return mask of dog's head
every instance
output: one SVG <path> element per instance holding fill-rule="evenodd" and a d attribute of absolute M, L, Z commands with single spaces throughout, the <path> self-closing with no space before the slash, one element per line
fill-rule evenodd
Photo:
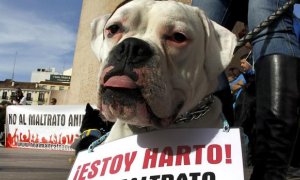
<path fill-rule="evenodd" d="M 82 123 L 80 128 L 80 132 L 82 133 L 87 130 L 91 129 L 95 129 L 99 130 L 103 134 L 109 131 L 112 125 L 112 123 L 106 122 L 103 121 L 99 114 L 100 114 L 98 109 L 94 109 L 89 103 L 87 103 L 86 108 L 86 112 L 83 118 Z"/>
<path fill-rule="evenodd" d="M 106 119 L 112 121 L 121 120 L 131 124 L 143 126 L 168 126 L 179 115 L 191 109 L 205 96 L 213 92 L 217 85 L 217 78 L 231 60 L 236 41 L 235 35 L 206 17 L 203 11 L 195 7 L 172 1 L 137 0 L 133 0 L 116 9 L 113 14 L 100 17 L 94 20 L 92 24 L 92 49 L 101 63 L 99 79 L 99 107 Z"/>

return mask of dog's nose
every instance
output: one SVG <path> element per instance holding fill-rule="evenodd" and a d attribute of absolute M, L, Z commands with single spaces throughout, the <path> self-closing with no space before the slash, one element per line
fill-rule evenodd
<path fill-rule="evenodd" d="M 115 76 L 120 76 L 125 75 L 129 77 L 134 81 L 137 81 L 138 77 L 138 75 L 132 70 L 135 68 L 143 67 L 145 64 L 153 55 L 154 54 L 149 44 L 146 42 L 142 40 L 135 38 L 127 38 L 119 44 L 111 51 L 109 59 L 107 66 L 108 67 L 112 66 L 113 68 L 105 75 L 104 80 L 104 84 L 110 77 Z"/>
<path fill-rule="evenodd" d="M 150 45 L 146 42 L 142 40 L 135 38 L 127 38 L 116 47 L 117 60 L 120 61 L 124 61 L 125 59 L 125 63 L 133 64 L 137 64 L 149 59 L 153 54 L 152 49 L 151 51 Z"/>

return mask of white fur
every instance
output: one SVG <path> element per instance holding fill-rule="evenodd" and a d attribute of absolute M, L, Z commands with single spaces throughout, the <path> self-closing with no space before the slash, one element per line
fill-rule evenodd
<path fill-rule="evenodd" d="M 162 119 L 173 115 L 179 102 L 183 101 L 184 103 L 177 115 L 179 115 L 190 110 L 205 96 L 215 91 L 218 77 L 231 61 L 236 43 L 236 36 L 226 29 L 214 22 L 208 19 L 203 11 L 198 8 L 173 1 L 133 0 L 118 9 L 111 17 L 105 15 L 95 19 L 92 24 L 92 49 L 101 63 L 100 70 L 100 76 L 109 60 L 109 54 L 111 49 L 129 37 L 134 37 L 142 40 L 150 44 L 156 55 L 151 59 L 151 63 L 156 64 L 154 72 L 145 73 L 145 76 L 156 81 L 146 81 L 145 86 L 158 87 L 158 89 L 153 91 L 146 100 L 154 114 Z M 142 122 L 143 117 L 137 113 L 135 119 L 123 119 L 119 117 L 108 120 L 117 121 L 107 141 L 113 140 L 144 131 L 129 124 L 140 125 L 144 125 L 147 121 Z M 212 109 L 205 118 L 192 123 L 192 127 L 219 127 L 221 108 L 220 102 L 217 100 L 214 104 Z M 166 40 L 165 37 L 171 36 L 175 32 L 179 32 L 185 34 L 189 40 L 184 44 L 179 44 Z M 103 30 L 114 24 L 122 25 L 122 31 L 114 37 L 107 37 Z M 110 112 L 103 112 L 103 114 L 113 114 L 114 110 Z M 99 97 L 99 105 L 101 108 L 101 94 Z M 189 123 L 180 126 L 190 127 Z M 152 124 L 146 124 L 151 129 Z M 167 125 L 172 128 L 175 125 Z M 99 84 L 103 83 L 100 78 Z"/>

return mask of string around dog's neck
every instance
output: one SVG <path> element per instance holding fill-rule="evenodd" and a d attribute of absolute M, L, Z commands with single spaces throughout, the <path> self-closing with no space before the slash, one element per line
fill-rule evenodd
<path fill-rule="evenodd" d="M 183 114 L 176 118 L 173 124 L 180 124 L 195 120 L 197 120 L 206 115 L 211 109 L 211 105 L 214 103 L 215 99 L 213 95 L 212 94 L 208 94 L 210 95 L 205 96 L 202 101 L 201 101 L 191 110 Z"/>

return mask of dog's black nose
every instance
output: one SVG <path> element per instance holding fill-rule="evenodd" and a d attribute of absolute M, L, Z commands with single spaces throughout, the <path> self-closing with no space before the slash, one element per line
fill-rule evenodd
<path fill-rule="evenodd" d="M 126 75 L 132 79 L 133 81 L 137 81 L 138 77 L 136 73 L 132 70 L 135 68 L 143 67 L 153 55 L 154 54 L 149 44 L 146 42 L 142 40 L 135 38 L 127 38 L 119 44 L 113 48 L 111 52 L 110 51 L 109 61 L 107 65 L 108 66 L 113 66 L 113 69 L 105 75 L 104 80 L 105 83 L 110 77 L 118 75 Z"/>
<path fill-rule="evenodd" d="M 120 61 L 125 61 L 125 63 L 130 64 L 138 64 L 147 60 L 153 55 L 153 53 L 148 43 L 142 40 L 135 38 L 129 38 L 127 39 L 126 39 L 117 46 L 114 51 L 116 51 L 114 53 L 117 59 L 115 60 Z"/>

